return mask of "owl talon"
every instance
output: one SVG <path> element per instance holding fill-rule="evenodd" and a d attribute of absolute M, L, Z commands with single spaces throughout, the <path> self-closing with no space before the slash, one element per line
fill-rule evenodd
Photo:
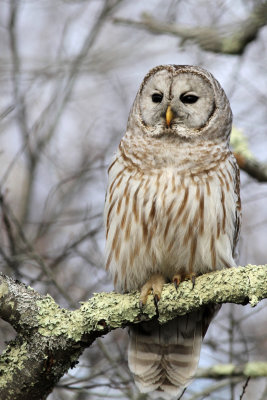
<path fill-rule="evenodd" d="M 139 306 L 141 310 L 145 306 L 147 302 L 148 296 L 150 294 L 151 290 L 147 291 L 148 292 L 143 291 L 143 288 L 142 288 L 139 301 Z"/>
<path fill-rule="evenodd" d="M 155 293 L 154 298 L 155 305 L 157 305 L 160 299 L 157 293 L 156 295 Z"/>
<path fill-rule="evenodd" d="M 195 274 L 191 274 L 192 289 L 193 290 L 194 289 L 196 276 Z"/>
<path fill-rule="evenodd" d="M 139 304 L 140 308 L 142 309 L 145 304 L 147 303 L 148 296 L 152 291 L 154 298 L 155 305 L 157 308 L 157 305 L 160 299 L 163 286 L 166 282 L 162 275 L 158 274 L 153 274 L 150 279 L 142 286 L 140 295 Z"/>
<path fill-rule="evenodd" d="M 196 275 L 195 273 L 189 273 L 189 274 L 185 276 L 185 279 L 191 280 L 192 284 L 192 286 L 191 290 L 193 290 L 195 285 Z"/>
<path fill-rule="evenodd" d="M 185 280 L 191 280 L 192 284 L 192 291 L 194 288 L 195 284 L 196 274 L 194 273 L 189 273 L 191 274 L 183 275 L 183 276 L 179 274 L 175 275 L 174 275 L 172 280 L 176 290 L 176 292 L 181 282 L 183 282 Z"/>
<path fill-rule="evenodd" d="M 156 313 L 157 317 L 159 316 L 158 303 L 160 299 L 159 298 L 157 294 L 155 295 L 154 296 L 154 304 L 156 309 Z"/>
<path fill-rule="evenodd" d="M 177 291 L 180 284 L 182 280 L 181 275 L 177 274 L 176 276 L 175 274 L 172 280 L 174 284 L 176 291 Z"/>

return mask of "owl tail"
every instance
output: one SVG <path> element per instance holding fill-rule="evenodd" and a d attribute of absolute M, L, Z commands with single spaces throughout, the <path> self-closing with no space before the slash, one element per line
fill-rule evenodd
<path fill-rule="evenodd" d="M 128 350 L 128 359 L 129 367 L 134 377 L 135 383 L 142 393 L 157 391 L 158 399 L 164 393 L 170 395 L 166 398 L 178 397 L 189 384 L 193 378 L 197 368 L 199 360 L 202 341 L 207 330 L 211 320 L 220 307 L 207 307 L 207 308 L 179 317 L 163 325 L 159 325 L 157 320 L 142 323 L 130 328 L 130 340 Z"/>

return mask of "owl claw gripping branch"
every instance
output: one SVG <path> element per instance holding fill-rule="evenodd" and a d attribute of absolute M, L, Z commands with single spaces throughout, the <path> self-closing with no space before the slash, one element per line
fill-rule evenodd
<path fill-rule="evenodd" d="M 174 275 L 174 276 L 172 280 L 174 284 L 176 290 L 177 290 L 181 282 L 188 279 L 191 280 L 192 284 L 192 289 L 193 289 L 195 285 L 195 281 L 196 275 L 195 273 L 193 273 L 183 276 L 182 274 L 178 274 Z"/>
<path fill-rule="evenodd" d="M 139 302 L 140 308 L 141 308 L 147 303 L 148 295 L 152 292 L 156 306 L 159 301 L 161 297 L 161 294 L 163 286 L 166 282 L 166 281 L 162 275 L 158 274 L 155 274 L 150 277 L 150 279 L 142 286 L 141 290 Z"/>
<path fill-rule="evenodd" d="M 139 306 L 141 310 L 145 304 L 146 305 L 149 294 L 153 294 L 154 298 L 155 305 L 157 306 L 158 303 L 161 297 L 162 290 L 165 283 L 167 283 L 165 278 L 160 274 L 155 274 L 150 277 L 150 278 L 142 287 L 141 289 L 139 301 Z M 187 279 L 191 280 L 192 284 L 192 289 L 194 288 L 196 275 L 192 272 L 191 274 L 183 276 L 182 274 L 177 274 L 172 278 L 172 282 L 173 282 L 176 290 L 177 290 L 180 283 Z"/>
<path fill-rule="evenodd" d="M 199 67 L 180 65 L 155 66 L 145 77 L 138 92 L 128 119 L 127 130 L 120 143 L 119 148 L 109 168 L 109 180 L 105 205 L 106 245 L 106 268 L 113 277 L 115 289 L 122 292 L 140 290 L 140 306 L 146 304 L 149 293 L 153 293 L 155 304 L 160 300 L 162 288 L 165 282 L 173 282 L 177 290 L 179 283 L 189 277 L 194 288 L 196 276 L 219 269 L 235 266 L 234 256 L 239 236 L 240 218 L 239 173 L 236 161 L 229 147 L 232 118 L 229 102 L 221 86 L 209 72 Z M 164 391 L 166 396 L 178 398 L 193 378 L 197 368 L 202 340 L 216 310 L 215 306 L 209 306 L 179 317 L 161 326 L 156 319 L 138 324 L 129 329 L 128 363 L 136 384 L 141 392 L 159 391 L 159 398 Z"/>

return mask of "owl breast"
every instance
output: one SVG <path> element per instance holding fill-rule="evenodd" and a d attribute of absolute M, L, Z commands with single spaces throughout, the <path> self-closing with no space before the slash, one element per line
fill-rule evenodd
<path fill-rule="evenodd" d="M 234 189 L 235 166 L 233 158 L 229 151 L 221 154 L 214 166 L 209 162 L 210 169 L 206 169 L 201 166 L 201 171 L 191 168 L 180 169 L 175 165 L 144 170 L 132 165 L 127 167 L 121 157 L 116 158 L 109 171 L 109 185 L 105 208 L 106 236 L 106 268 L 112 273 L 115 289 L 123 291 L 140 289 L 153 273 L 160 273 L 169 281 L 176 274 L 199 274 L 218 269 L 234 266 L 233 251 L 235 216 L 237 200 Z"/>

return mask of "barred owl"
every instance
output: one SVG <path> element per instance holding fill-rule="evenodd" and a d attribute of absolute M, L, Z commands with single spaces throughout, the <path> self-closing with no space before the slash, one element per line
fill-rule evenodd
<path fill-rule="evenodd" d="M 115 289 L 123 292 L 135 290 L 141 290 L 140 303 L 146 304 L 148 294 L 152 292 L 157 302 L 160 298 L 163 284 L 172 281 L 177 288 L 180 282 L 189 278 L 194 282 L 195 276 L 220 269 L 235 266 L 234 256 L 239 235 L 240 217 L 239 172 L 235 159 L 229 148 L 232 114 L 228 100 L 218 81 L 207 71 L 199 67 L 182 65 L 155 66 L 145 77 L 138 92 L 129 116 L 126 132 L 120 143 L 114 159 L 109 168 L 109 180 L 105 206 L 106 246 L 106 269 L 113 275 Z M 169 397 L 180 395 L 190 382 L 197 368 L 202 340 L 217 307 L 207 307 L 178 318 L 162 326 L 155 320 L 131 327 L 128 352 L 129 367 L 141 392 L 159 391 L 168 393 Z"/>

